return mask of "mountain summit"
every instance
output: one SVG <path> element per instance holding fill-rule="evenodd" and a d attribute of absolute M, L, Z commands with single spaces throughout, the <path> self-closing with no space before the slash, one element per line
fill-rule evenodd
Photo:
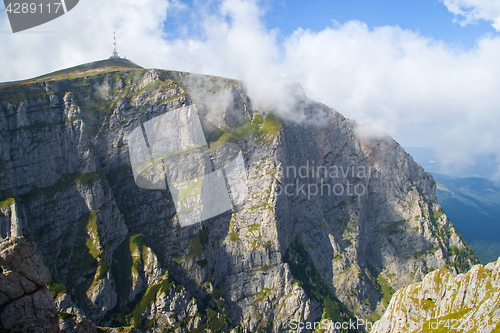
<path fill-rule="evenodd" d="M 12 86 L 23 85 L 29 83 L 51 81 L 56 81 L 74 79 L 89 76 L 97 75 L 100 73 L 104 73 L 114 71 L 132 69 L 142 69 L 142 67 L 127 59 L 120 58 L 118 59 L 115 58 L 92 62 L 80 65 L 46 74 L 31 79 L 19 81 L 0 83 L 0 88 Z"/>
<path fill-rule="evenodd" d="M 391 137 L 371 138 L 359 135 L 358 125 L 330 108 L 301 96 L 290 96 L 292 117 L 286 118 L 271 110 L 261 109 L 247 94 L 242 81 L 156 69 L 144 69 L 127 60 L 106 60 L 55 72 L 28 81 L 0 84 L 0 225 L 1 237 L 26 236 L 50 270 L 53 281 L 49 284 L 59 311 L 89 318 L 97 326 L 132 326 L 148 331 L 204 332 L 282 332 L 294 327 L 307 333 L 311 324 L 322 319 L 338 322 L 379 319 L 396 290 L 423 279 L 428 272 L 444 267 L 461 274 L 478 262 L 468 245 L 464 242 L 436 201 L 434 180 Z M 203 212 L 212 209 L 209 199 L 220 194 L 218 178 L 230 199 L 227 207 L 186 226 L 181 217 L 192 213 L 195 195 L 203 199 Z M 237 182 L 231 183 L 231 169 L 224 163 L 231 149 L 242 155 L 243 168 Z M 166 139 L 172 128 L 189 133 L 178 137 L 175 145 Z M 210 175 L 201 183 L 185 177 L 189 172 Z M 159 184 L 163 176 L 175 186 L 152 188 L 143 184 Z M 157 147 L 176 149 L 176 154 L 154 155 Z M 180 126 L 170 127 L 161 119 L 175 119 Z M 136 128 L 139 137 L 131 144 L 131 134 Z M 168 162 L 177 158 L 174 169 Z"/>

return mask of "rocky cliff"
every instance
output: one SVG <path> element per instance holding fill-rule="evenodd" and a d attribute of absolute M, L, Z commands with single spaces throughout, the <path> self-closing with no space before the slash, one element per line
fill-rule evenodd
<path fill-rule="evenodd" d="M 385 314 L 373 327 L 372 333 L 389 332 L 494 332 L 500 331 L 500 261 L 483 266 L 479 265 L 473 266 L 469 272 L 458 275 L 445 268 L 440 268 L 427 275 L 422 281 L 403 288 L 394 295 Z"/>
<path fill-rule="evenodd" d="M 32 254 L 29 243 L 25 239 L 13 237 L 0 241 L 0 330 L 11 332 L 37 332 L 44 333 L 59 332 L 59 317 L 56 311 L 56 307 L 47 286 L 50 280 L 50 274 L 39 258 Z"/>
<path fill-rule="evenodd" d="M 175 329 L 179 332 L 208 329 L 217 333 L 235 328 L 242 332 L 278 332 L 289 329 L 291 323 L 322 320 L 343 321 L 356 318 L 379 319 L 396 289 L 421 280 L 429 271 L 447 266 L 459 273 L 466 271 L 478 261 L 435 200 L 435 181 L 390 137 L 366 137 L 355 123 L 326 106 L 311 101 L 295 87 L 289 101 L 291 117 L 282 117 L 271 109 L 262 109 L 249 98 L 241 81 L 155 69 L 145 70 L 126 60 L 113 60 L 77 67 L 28 81 L 0 84 L 0 236 L 25 235 L 39 251 L 53 276 L 53 293 L 60 311 L 85 315 L 100 326 L 135 326 L 146 330 Z M 227 212 L 188 226 L 182 225 L 175 204 L 182 196 L 165 189 L 145 189 L 137 185 L 131 164 L 129 135 L 134 129 L 143 127 L 152 119 L 186 106 L 196 107 L 213 165 L 227 144 L 235 144 L 244 156 L 245 178 L 239 182 L 247 191 L 246 199 Z"/>

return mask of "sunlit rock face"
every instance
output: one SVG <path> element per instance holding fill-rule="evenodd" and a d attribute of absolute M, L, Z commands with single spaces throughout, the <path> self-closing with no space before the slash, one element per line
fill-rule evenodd
<path fill-rule="evenodd" d="M 177 72 L 136 68 L 127 62 L 105 61 L 54 74 L 29 82 L 0 85 L 0 224 L 2 236 L 24 235 L 36 248 L 51 271 L 59 311 L 89 318 L 98 326 L 133 326 L 152 331 L 167 328 L 185 332 L 196 328 L 223 331 L 238 327 L 245 332 L 282 332 L 294 324 L 320 320 L 379 319 L 395 290 L 422 279 L 427 272 L 447 265 L 460 272 L 468 270 L 477 260 L 435 200 L 435 182 L 397 143 L 387 136 L 374 138 L 361 134 L 355 122 L 291 89 L 286 117 L 272 108 L 263 108 L 248 96 L 241 81 Z M 159 154 L 155 149 L 155 142 L 162 142 Z"/>
<path fill-rule="evenodd" d="M 466 332 L 496 332 L 500 327 L 500 261 L 483 266 L 479 265 L 473 266 L 469 272 L 458 275 L 444 268 L 436 270 L 426 276 L 422 281 L 403 288 L 394 295 L 386 312 L 383 316 L 373 327 L 372 333 L 387 332 L 457 331 Z"/>

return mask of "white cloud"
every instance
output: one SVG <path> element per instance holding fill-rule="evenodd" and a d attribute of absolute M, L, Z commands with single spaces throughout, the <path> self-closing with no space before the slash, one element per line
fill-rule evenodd
<path fill-rule="evenodd" d="M 484 20 L 492 22 L 493 27 L 498 31 L 500 31 L 500 2 L 496 0 L 441 0 L 448 9 L 451 12 L 456 15 L 455 21 L 460 23 L 461 25 L 465 25 L 476 22 L 480 20 Z"/>
<path fill-rule="evenodd" d="M 24 78 L 75 65 L 108 57 L 112 50 L 113 32 L 116 31 L 118 47 L 120 54 L 131 55 L 146 66 L 153 64 L 152 59 L 156 58 L 156 54 L 151 50 L 161 50 L 164 46 L 162 27 L 167 15 L 168 2 L 161 0 L 145 0 L 140 2 L 129 0 L 119 1 L 80 1 L 76 7 L 66 14 L 46 24 L 24 32 L 12 34 L 6 13 L 0 13 L 0 42 L 2 46 L 0 50 L 0 59 L 2 64 L 9 64 L 2 69 L 0 76 L 1 81 Z"/>
<path fill-rule="evenodd" d="M 500 61 L 500 38 L 488 36 L 481 38 L 473 49 L 461 50 L 411 31 L 392 26 L 379 27 L 371 29 L 361 22 L 353 21 L 342 24 L 337 23 L 318 32 L 300 29 L 280 39 L 277 31 L 268 30 L 262 21 L 263 7 L 258 2 L 249 0 L 227 0 L 188 8 L 179 1 L 170 6 L 163 0 L 143 0 L 140 6 L 132 0 L 109 0 L 104 2 L 81 1 L 70 13 L 34 31 L 55 31 L 51 33 L 0 34 L 0 62 L 3 66 L 0 72 L 0 81 L 26 78 L 62 68 L 107 57 L 111 54 L 113 30 L 117 32 L 119 52 L 142 66 L 188 71 L 243 79 L 248 83 L 249 93 L 262 104 L 277 103 L 276 107 L 287 108 L 290 102 L 282 92 L 284 82 L 300 82 L 308 96 L 335 108 L 346 116 L 364 123 L 373 123 L 376 128 L 383 128 L 405 146 L 436 146 L 445 161 L 469 163 L 478 155 L 493 153 L 500 157 L 500 135 L 498 129 L 500 122 Z M 176 39 L 166 39 L 162 27 L 174 8 L 181 13 L 191 12 L 185 27 L 197 26 L 201 35 L 180 36 Z M 10 31 L 5 15 L 0 14 L 0 31 Z M 447 5 L 452 7 L 452 0 L 447 0 Z M 277 101 L 275 96 L 285 96 Z"/>
<path fill-rule="evenodd" d="M 427 39 L 415 33 L 395 27 L 382 27 L 371 30 L 362 22 L 349 22 L 339 27 L 327 28 L 319 32 L 298 30 L 285 43 L 287 57 L 283 65 L 296 81 L 302 82 L 307 93 L 311 97 L 334 107 L 349 117 L 364 122 L 372 122 L 385 129 L 398 140 L 408 146 L 437 146 L 444 157 L 458 161 L 464 159 L 470 160 L 478 153 L 500 152 L 496 144 L 500 139 L 496 129 L 500 122 L 500 94 L 495 93 L 500 89 L 500 64 L 496 59 L 500 53 L 500 38 L 483 38 L 472 51 L 458 51 L 438 42 Z"/>

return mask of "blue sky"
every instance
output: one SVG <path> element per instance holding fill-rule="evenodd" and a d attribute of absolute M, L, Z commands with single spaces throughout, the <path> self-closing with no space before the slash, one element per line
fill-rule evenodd
<path fill-rule="evenodd" d="M 448 11 L 441 2 L 434 0 L 364 1 L 357 0 L 343 1 L 315 1 L 309 2 L 293 0 L 295 1 L 277 2 L 267 16 L 268 25 L 278 27 L 286 34 L 293 32 L 298 26 L 315 30 L 320 30 L 329 25 L 335 20 L 342 24 L 351 20 L 357 20 L 367 23 L 369 27 L 389 25 L 409 29 L 430 37 L 466 47 L 473 47 L 478 37 L 488 32 L 495 32 L 490 23 L 483 21 L 463 27 L 453 21 L 454 15 Z"/>
<path fill-rule="evenodd" d="M 331 107 L 360 124 L 360 132 L 374 136 L 386 131 L 405 147 L 433 147 L 443 163 L 471 165 L 482 156 L 495 156 L 500 166 L 500 61 L 500 0 L 315 1 L 251 0 L 141 0 L 108 0 L 103 2 L 82 1 L 66 15 L 24 33 L 12 34 L 5 12 L 0 14 L 0 81 L 17 80 L 32 77 L 56 70 L 109 57 L 112 49 L 113 31 L 117 34 L 118 52 L 144 67 L 176 70 L 229 77 L 243 80 L 255 105 L 276 108 L 286 117 L 290 98 L 280 90 L 284 83 L 299 82 L 309 97 Z"/>
<path fill-rule="evenodd" d="M 487 34 L 497 34 L 496 30 L 492 26 L 491 21 L 481 20 L 464 26 L 454 21 L 455 15 L 439 0 L 408 0 L 398 1 L 390 0 L 380 1 L 358 0 L 307 1 L 295 0 L 270 0 L 261 2 L 264 13 L 263 19 L 268 29 L 278 29 L 281 37 L 291 34 L 299 28 L 320 31 L 329 26 L 345 23 L 352 20 L 357 20 L 365 23 L 371 28 L 381 26 L 396 26 L 416 32 L 424 36 L 445 42 L 460 48 L 469 49 L 475 46 L 478 38 Z M 187 10 L 172 12 L 165 23 L 165 31 L 170 34 L 175 35 L 184 24 L 191 11 L 199 5 L 189 1 L 184 1 Z"/>

